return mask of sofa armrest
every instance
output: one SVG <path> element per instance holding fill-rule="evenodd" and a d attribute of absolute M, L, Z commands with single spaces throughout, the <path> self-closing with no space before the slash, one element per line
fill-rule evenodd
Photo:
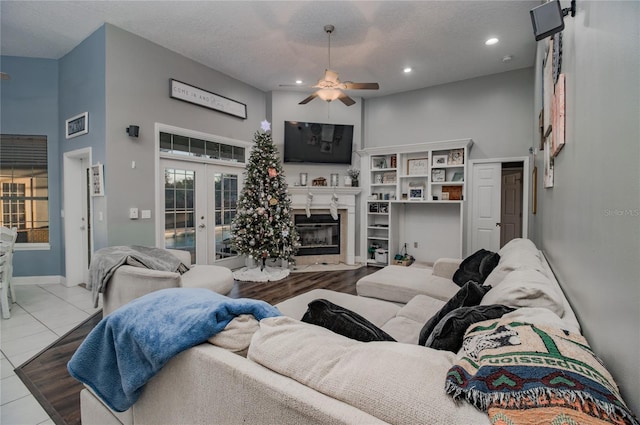
<path fill-rule="evenodd" d="M 125 304 L 148 293 L 162 289 L 176 287 L 180 286 L 181 274 L 174 272 L 161 271 L 139 267 L 124 265 L 118 268 L 106 285 L 103 296 L 103 317 Z"/>
<path fill-rule="evenodd" d="M 169 252 L 178 258 L 179 258 L 182 263 L 188 267 L 191 267 L 192 263 L 191 262 L 191 253 L 187 251 L 181 250 L 171 249 L 167 249 L 165 250 Z"/>
<path fill-rule="evenodd" d="M 440 258 L 434 263 L 433 267 L 433 271 L 432 275 L 441 277 L 449 279 L 452 279 L 454 274 L 462 261 L 462 259 L 446 258 Z"/>

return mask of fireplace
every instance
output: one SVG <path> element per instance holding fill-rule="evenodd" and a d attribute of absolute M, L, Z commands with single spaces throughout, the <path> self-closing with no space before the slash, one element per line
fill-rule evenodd
<path fill-rule="evenodd" d="M 302 214 L 296 214 L 294 218 L 296 228 L 300 237 L 300 247 L 296 256 L 325 255 L 340 254 L 340 241 L 341 237 L 340 226 L 340 214 L 338 214 L 338 220 L 334 220 L 330 214 L 315 214 L 308 217 Z"/>

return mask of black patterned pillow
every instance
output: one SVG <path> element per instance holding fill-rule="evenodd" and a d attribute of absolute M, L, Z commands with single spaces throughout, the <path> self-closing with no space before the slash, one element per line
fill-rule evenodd
<path fill-rule="evenodd" d="M 396 340 L 363 317 L 356 313 L 332 303 L 325 299 L 317 299 L 308 304 L 308 308 L 301 321 L 323 327 L 346 337 L 363 342 L 378 341 L 394 341 Z"/>
<path fill-rule="evenodd" d="M 427 321 L 420 332 L 419 345 L 425 345 L 427 339 L 441 319 L 450 312 L 457 308 L 464 307 L 474 306 L 478 305 L 484 296 L 491 288 L 490 286 L 484 286 L 472 281 L 468 281 L 461 288 L 438 312 Z"/>
<path fill-rule="evenodd" d="M 457 308 L 445 315 L 435 327 L 427 339 L 425 345 L 427 347 L 455 352 L 459 351 L 462 346 L 464 334 L 469 326 L 473 324 L 481 321 L 500 318 L 505 314 L 515 310 L 515 308 L 497 304 L 491 305 L 482 305 Z"/>

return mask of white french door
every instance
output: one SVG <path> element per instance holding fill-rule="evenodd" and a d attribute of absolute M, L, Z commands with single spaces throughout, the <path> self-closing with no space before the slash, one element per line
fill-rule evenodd
<path fill-rule="evenodd" d="M 161 195 L 161 204 L 164 210 L 159 219 L 164 230 L 163 247 L 190 251 L 193 264 L 215 264 L 235 268 L 244 266 L 244 258 L 238 255 L 231 247 L 230 239 L 231 233 L 231 222 L 236 212 L 238 196 L 243 182 L 243 168 L 213 164 L 167 159 L 160 159 L 160 169 L 162 186 Z"/>

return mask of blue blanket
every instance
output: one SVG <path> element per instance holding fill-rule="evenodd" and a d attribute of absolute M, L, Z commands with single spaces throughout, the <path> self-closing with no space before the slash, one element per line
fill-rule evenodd
<path fill-rule="evenodd" d="M 150 293 L 129 303 L 107 316 L 93 329 L 74 354 L 67 366 L 71 376 L 92 388 L 112 410 L 123 412 L 137 401 L 146 382 L 151 378 L 175 355 L 206 340 L 224 329 L 233 318 L 241 314 L 252 314 L 257 320 L 282 315 L 276 308 L 262 301 L 247 299 L 232 299 L 209 290 L 198 288 L 171 288 Z"/>

